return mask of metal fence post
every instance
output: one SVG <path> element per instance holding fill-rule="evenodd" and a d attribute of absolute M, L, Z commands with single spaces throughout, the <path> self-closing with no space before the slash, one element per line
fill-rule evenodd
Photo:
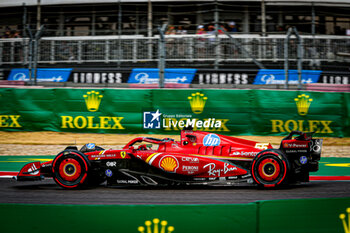
<path fill-rule="evenodd" d="M 107 40 L 105 42 L 105 63 L 109 63 L 110 47 L 110 42 L 111 41 Z M 118 61 L 120 61 L 120 58 L 118 58 Z M 121 53 L 117 54 L 120 55 L 120 54 Z M 119 47 L 118 49 L 120 49 Z"/>
<path fill-rule="evenodd" d="M 13 42 L 10 42 L 10 62 L 13 63 L 14 63 L 15 59 L 14 56 L 15 58 L 15 53 L 14 55 L 15 51 L 15 48 L 14 50 L 15 46 L 15 42 L 11 41 Z"/>
<path fill-rule="evenodd" d="M 166 29 L 167 25 L 168 24 L 163 24 L 162 28 L 158 27 L 158 30 L 160 34 L 158 50 L 159 61 L 158 65 L 159 69 L 159 86 L 160 88 L 164 88 L 165 80 L 164 74 L 165 68 L 165 60 L 166 56 L 165 45 L 165 38 L 164 33 Z"/>
<path fill-rule="evenodd" d="M 285 77 L 285 86 L 284 84 L 285 89 L 288 89 L 289 75 L 289 62 L 288 64 L 289 56 L 289 51 L 288 49 L 290 37 L 292 32 L 292 28 L 289 28 L 287 32 L 287 34 L 284 43 L 284 56 L 285 62 L 284 60 Z"/>
<path fill-rule="evenodd" d="M 82 63 L 82 42 L 80 39 L 78 42 L 78 59 L 77 57 L 78 63 Z"/>
<path fill-rule="evenodd" d="M 294 27 L 293 27 L 288 29 L 287 34 L 284 45 L 284 54 L 285 60 L 284 64 L 285 72 L 285 89 L 288 89 L 289 75 L 289 53 L 288 48 L 290 40 L 290 38 L 293 32 L 294 32 L 295 35 L 298 41 L 297 44 L 297 57 L 298 77 L 298 90 L 302 89 L 302 69 L 303 49 L 303 42 L 296 28 Z"/>
<path fill-rule="evenodd" d="M 135 38 L 135 40 L 133 40 L 133 46 L 132 57 L 133 63 L 137 63 L 137 52 L 138 46 L 138 42 Z"/>
<path fill-rule="evenodd" d="M 0 43 L 0 65 L 2 65 L 3 57 L 3 43 Z"/>
<path fill-rule="evenodd" d="M 188 55 L 190 60 L 188 61 L 193 62 L 194 48 L 194 44 L 193 42 L 194 38 L 189 38 L 187 39 L 188 43 Z"/>
<path fill-rule="evenodd" d="M 51 50 L 50 59 L 51 63 L 54 63 L 55 59 L 55 42 L 53 39 L 50 44 L 50 52 Z"/>

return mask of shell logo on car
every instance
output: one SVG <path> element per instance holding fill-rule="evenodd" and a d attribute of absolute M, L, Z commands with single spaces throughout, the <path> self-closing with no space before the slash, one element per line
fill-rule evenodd
<path fill-rule="evenodd" d="M 179 167 L 179 163 L 175 157 L 171 156 L 165 156 L 159 161 L 159 165 L 164 171 L 171 172 L 175 172 L 178 167 Z"/>

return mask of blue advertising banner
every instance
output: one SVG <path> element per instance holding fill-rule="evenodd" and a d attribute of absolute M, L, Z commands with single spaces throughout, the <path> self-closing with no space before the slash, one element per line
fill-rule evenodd
<path fill-rule="evenodd" d="M 139 84 L 158 84 L 159 82 L 159 69 L 153 68 L 136 68 L 132 70 L 132 72 L 129 77 L 128 83 Z M 165 84 L 191 84 L 194 77 L 197 70 L 198 69 L 178 69 L 168 68 L 170 69 L 165 69 L 165 73 L 164 76 L 165 80 Z"/>
<path fill-rule="evenodd" d="M 253 84 L 261 85 L 264 84 L 284 84 L 285 82 L 285 71 L 282 69 L 260 69 L 257 75 L 256 76 Z M 302 70 L 302 82 L 303 84 L 310 83 L 317 83 L 319 79 L 320 75 L 322 71 L 318 70 Z M 289 79 L 288 83 L 291 84 L 297 84 L 298 82 L 298 71 L 296 70 L 289 70 Z"/>
<path fill-rule="evenodd" d="M 70 68 L 38 68 L 37 71 L 37 81 L 40 82 L 45 82 L 43 81 L 50 82 L 64 82 L 68 81 L 68 79 L 71 73 L 72 69 Z M 27 69 L 12 69 L 8 77 L 8 80 L 17 81 L 28 81 L 30 80 L 29 75 L 29 70 Z"/>

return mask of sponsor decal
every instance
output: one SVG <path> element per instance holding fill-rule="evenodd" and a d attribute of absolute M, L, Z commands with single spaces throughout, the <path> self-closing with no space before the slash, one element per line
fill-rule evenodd
<path fill-rule="evenodd" d="M 20 115 L 0 115 L 0 128 L 19 128 L 23 127 L 18 123 L 18 119 L 22 116 Z"/>
<path fill-rule="evenodd" d="M 95 158 L 95 160 L 102 158 L 114 158 L 119 156 L 116 154 L 104 154 L 105 151 L 101 151 L 99 155 L 91 155 L 91 158 Z"/>
<path fill-rule="evenodd" d="M 216 169 L 216 164 L 214 163 L 210 163 L 202 167 L 205 168 L 209 167 L 208 168 L 208 175 L 211 176 L 220 176 L 226 174 L 228 172 L 237 170 L 237 167 L 235 167 L 227 163 L 224 163 L 224 168 L 222 169 Z"/>
<path fill-rule="evenodd" d="M 91 92 L 87 92 L 87 94 L 83 95 L 83 96 L 85 100 L 86 106 L 89 112 L 94 112 L 98 111 L 101 101 L 103 97 L 99 92 L 93 91 L 89 91 Z"/>
<path fill-rule="evenodd" d="M 182 167 L 182 171 L 184 172 L 188 172 L 188 174 L 191 174 L 195 172 L 198 172 L 199 169 L 198 166 L 187 166 L 183 165 Z"/>
<path fill-rule="evenodd" d="M 31 175 L 35 175 L 39 174 L 39 169 L 35 166 L 34 162 L 30 168 L 29 168 L 27 172 Z"/>
<path fill-rule="evenodd" d="M 348 218 L 346 218 L 346 214 L 342 213 L 339 216 L 340 219 L 342 223 L 344 229 L 344 233 L 350 233 L 350 208 L 349 206 L 346 210 L 346 212 L 348 216 Z"/>
<path fill-rule="evenodd" d="M 125 151 L 121 151 L 120 154 L 123 159 L 126 157 L 126 152 Z"/>
<path fill-rule="evenodd" d="M 348 73 L 344 73 L 346 74 L 338 74 L 340 75 L 335 74 L 331 74 L 323 75 L 322 78 L 322 83 L 335 84 L 349 84 L 349 78 L 350 74 Z M 332 72 L 328 72 L 326 73 L 330 73 Z M 325 73 L 327 72 L 322 72 Z"/>
<path fill-rule="evenodd" d="M 221 128 L 222 126 L 222 122 L 221 120 L 217 120 L 214 118 L 205 119 L 204 121 L 195 118 L 189 119 L 182 119 L 178 120 L 175 118 L 164 118 L 163 121 L 163 127 L 166 129 L 175 128 L 179 128 L 181 129 L 185 127 L 190 127 L 194 128 L 194 130 L 201 128 Z"/>
<path fill-rule="evenodd" d="M 37 71 L 37 81 L 40 82 L 67 82 L 69 77 L 72 70 L 73 69 L 67 68 L 38 68 Z M 29 81 L 30 79 L 29 74 L 29 70 L 27 69 L 12 69 L 8 77 L 8 80 L 19 81 Z"/>
<path fill-rule="evenodd" d="M 205 178 L 195 178 L 192 180 L 197 181 L 205 181 L 207 179 Z"/>
<path fill-rule="evenodd" d="M 252 84 L 253 81 L 255 76 L 256 72 L 251 73 L 253 74 L 234 72 L 235 71 L 229 72 L 221 72 L 205 71 L 207 72 L 198 70 L 196 75 L 196 79 L 192 82 L 194 83 L 203 84 Z"/>
<path fill-rule="evenodd" d="M 85 145 L 87 146 L 86 147 L 91 150 L 95 148 L 95 144 L 93 143 L 89 143 Z"/>
<path fill-rule="evenodd" d="M 309 95 L 301 94 L 303 95 L 298 95 L 298 97 L 293 100 L 295 100 L 298 112 L 299 115 L 303 116 L 307 115 L 309 108 L 313 99 L 309 98 Z"/>
<path fill-rule="evenodd" d="M 120 184 L 138 184 L 138 181 L 136 180 L 117 180 L 117 183 Z"/>
<path fill-rule="evenodd" d="M 176 170 L 179 166 L 179 163 L 177 159 L 173 156 L 165 156 L 161 158 L 159 162 L 159 167 L 163 169 L 164 171 L 171 172 L 176 172 Z"/>
<path fill-rule="evenodd" d="M 304 119 L 298 120 L 290 119 L 285 121 L 278 119 L 271 119 L 271 133 L 281 133 L 295 131 L 310 132 L 314 132 L 322 134 L 328 134 L 335 133 L 331 127 L 332 121 L 324 120 Z M 300 116 L 300 117 L 304 117 L 308 115 L 310 109 L 311 103 L 316 101 L 308 95 L 302 94 L 293 99 L 296 104 L 296 108 L 297 112 Z"/>
<path fill-rule="evenodd" d="M 111 177 L 113 174 L 111 170 L 109 169 L 108 168 L 105 172 L 105 174 L 107 177 Z"/>
<path fill-rule="evenodd" d="M 255 148 L 256 148 L 263 150 L 268 149 L 268 147 L 269 143 L 256 143 Z"/>
<path fill-rule="evenodd" d="M 193 113 L 198 114 L 202 113 L 205 106 L 206 101 L 208 98 L 204 96 L 204 94 L 197 92 L 196 93 L 192 93 L 191 96 L 188 97 L 192 111 Z"/>
<path fill-rule="evenodd" d="M 306 153 L 309 151 L 305 150 L 299 150 L 301 149 L 297 150 L 286 150 L 287 153 Z"/>
<path fill-rule="evenodd" d="M 116 72 L 110 71 L 112 72 L 73 72 L 72 77 L 74 83 L 111 83 L 109 84 L 117 83 L 121 83 L 123 82 L 123 76 L 121 72 Z"/>
<path fill-rule="evenodd" d="M 66 129 L 102 129 L 121 130 L 125 129 L 121 122 L 125 117 L 109 116 L 61 116 L 61 128 Z M 83 96 L 87 110 L 90 112 L 98 112 L 103 96 L 100 92 L 96 91 L 88 91 Z"/>
<path fill-rule="evenodd" d="M 253 84 L 259 84 L 257 85 L 268 84 L 284 84 L 285 82 L 285 71 L 282 69 L 260 69 L 255 79 Z M 302 70 L 301 78 L 302 80 L 301 81 L 303 84 L 308 83 L 317 83 L 319 79 L 320 75 L 322 71 L 314 70 Z M 289 78 L 288 83 L 291 84 L 298 84 L 298 71 L 296 70 L 289 70 Z"/>
<path fill-rule="evenodd" d="M 199 163 L 199 159 L 194 157 L 181 157 L 181 161 L 185 162 L 194 163 Z"/>
<path fill-rule="evenodd" d="M 162 113 L 159 112 L 159 108 L 156 112 L 144 112 L 143 115 L 143 128 L 146 129 L 160 129 L 161 127 L 161 122 L 160 117 Z"/>
<path fill-rule="evenodd" d="M 186 97 L 189 102 L 188 108 L 189 107 L 193 113 L 188 113 L 188 111 L 182 109 L 177 111 L 178 113 L 167 113 L 158 109 L 155 111 L 147 111 L 143 112 L 143 129 L 163 129 L 167 131 L 178 131 L 183 129 L 192 127 L 194 131 L 195 130 L 208 131 L 231 131 L 226 127 L 226 123 L 230 120 L 228 119 L 218 119 L 211 117 L 203 119 L 199 117 L 203 112 L 205 108 L 206 102 L 209 99 L 204 94 L 199 92 L 196 92 Z M 169 109 L 169 111 L 174 112 L 174 109 Z M 184 111 L 186 113 L 180 113 L 178 112 Z"/>
<path fill-rule="evenodd" d="M 303 144 L 289 143 L 284 143 L 283 146 L 285 148 L 307 148 L 308 146 L 307 144 Z"/>
<path fill-rule="evenodd" d="M 206 146 L 219 146 L 221 142 L 220 137 L 218 135 L 214 134 L 210 134 L 206 135 L 203 139 L 203 145 Z"/>
<path fill-rule="evenodd" d="M 145 221 L 144 226 L 140 226 L 136 229 L 141 233 L 159 233 L 159 232 L 163 233 L 167 232 L 170 233 L 174 231 L 176 227 L 172 226 L 168 226 L 168 222 L 165 220 L 160 221 L 158 218 L 154 218 L 151 222 L 150 220 Z"/>
<path fill-rule="evenodd" d="M 151 68 L 136 68 L 132 70 L 132 72 L 129 77 L 128 83 L 143 84 L 158 84 L 159 82 L 159 69 Z M 196 69 L 165 69 L 164 78 L 164 83 L 167 84 L 188 84 L 192 83 L 193 78 L 196 72 Z"/>
<path fill-rule="evenodd" d="M 299 160 L 300 160 L 300 163 L 304 165 L 305 164 L 306 164 L 308 160 L 306 156 L 301 156 Z"/>
<path fill-rule="evenodd" d="M 116 161 L 108 161 L 107 163 L 106 161 L 106 166 L 109 167 L 116 167 L 116 163 L 117 165 Z"/>
<path fill-rule="evenodd" d="M 256 156 L 259 152 L 255 152 L 241 151 L 235 151 L 237 152 L 233 152 L 232 155 L 238 155 L 250 157 Z"/>

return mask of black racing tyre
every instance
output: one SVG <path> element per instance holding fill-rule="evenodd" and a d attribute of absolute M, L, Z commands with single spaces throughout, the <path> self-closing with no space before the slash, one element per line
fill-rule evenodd
<path fill-rule="evenodd" d="M 278 150 L 271 149 L 269 150 L 265 150 L 259 153 L 254 159 L 251 166 L 251 170 L 253 178 L 256 183 L 261 186 L 268 187 L 274 187 L 286 183 L 289 170 L 289 162 L 285 156 L 282 152 Z"/>
<path fill-rule="evenodd" d="M 85 155 L 80 152 L 76 150 L 65 150 L 57 155 L 53 161 L 52 165 L 53 177 L 55 182 L 60 186 L 67 189 L 74 189 L 83 187 L 87 183 L 87 179 L 88 173 L 90 166 L 89 162 Z"/>

